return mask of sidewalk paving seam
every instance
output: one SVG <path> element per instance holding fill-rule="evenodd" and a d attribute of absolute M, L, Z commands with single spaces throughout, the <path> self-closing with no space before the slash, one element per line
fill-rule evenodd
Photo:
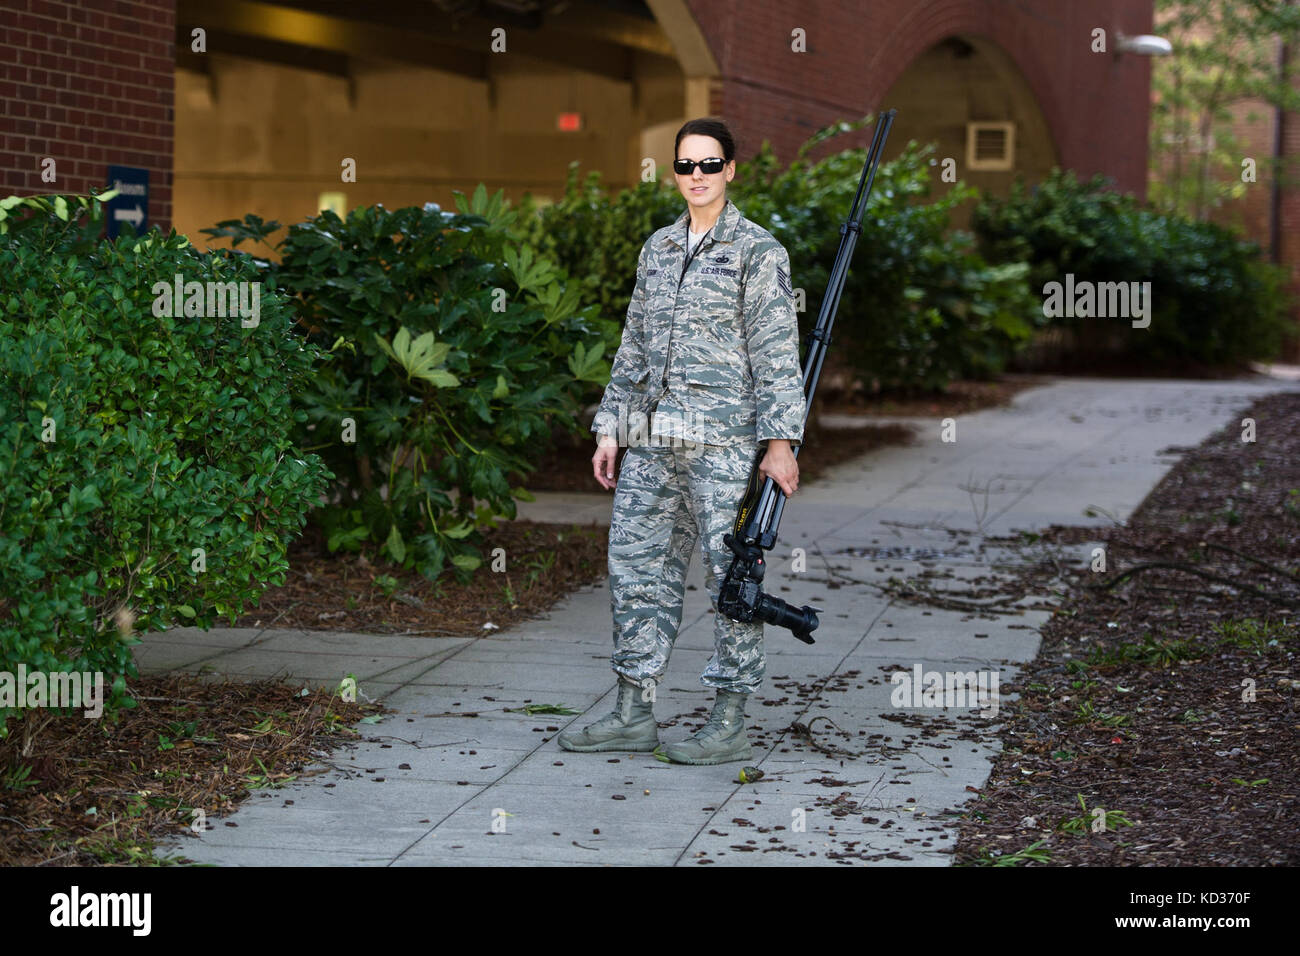
<path fill-rule="evenodd" d="M 982 523 L 991 526 L 1009 510 L 1016 505 L 1036 489 L 1041 482 L 1057 475 L 1074 460 L 1092 451 L 1098 445 L 1112 440 L 1133 426 L 1133 421 L 1118 425 L 1114 431 L 1110 432 L 1066 458 L 1030 480 L 1026 488 L 1024 489 L 990 518 L 986 518 Z"/>
<path fill-rule="evenodd" d="M 270 628 L 259 628 L 257 634 L 246 643 L 235 647 L 224 647 L 216 653 L 205 657 L 199 658 L 186 665 L 187 669 L 197 667 L 201 673 L 203 666 L 224 656 L 253 648 L 259 643 Z"/>
<path fill-rule="evenodd" d="M 422 659 L 432 661 L 428 667 L 379 697 L 381 701 L 386 697 L 404 689 L 457 654 L 471 646 L 484 636 L 480 635 L 469 639 L 464 645 L 442 652 L 444 656 L 440 657 L 427 657 Z M 369 682 L 385 683 L 383 676 L 392 672 L 411 665 L 411 659 L 368 677 Z"/>
<path fill-rule="evenodd" d="M 527 751 L 516 761 L 491 782 L 479 788 L 469 788 L 472 792 L 463 802 L 447 813 L 424 834 L 402 850 L 386 864 L 390 866 L 399 860 L 462 809 L 470 802 L 486 793 L 494 787 L 503 782 L 505 778 L 550 742 L 559 732 L 539 741 L 535 747 Z M 573 720 L 565 725 L 565 729 L 584 715 L 574 715 Z M 593 707 L 608 696 L 608 690 L 591 706 Z"/>
<path fill-rule="evenodd" d="M 889 496 L 853 515 L 851 519 L 841 522 L 840 528 L 848 527 L 890 504 L 901 496 L 921 485 L 933 474 L 948 469 L 970 457 L 981 453 L 982 448 L 968 443 L 968 451 L 953 458 L 930 463 L 918 472 L 912 480 L 897 486 Z M 887 452 L 888 448 L 877 448 L 869 451 L 859 457 L 835 466 L 828 477 L 833 478 L 835 469 Z M 988 419 L 996 421 L 1004 417 L 994 414 L 1007 408 L 978 409 L 967 417 L 973 417 L 987 414 Z M 1007 424 L 1004 433 L 1019 433 L 1025 429 L 1025 422 L 1014 421 Z M 1052 410 L 1051 406 L 1046 406 L 1029 416 L 1030 421 L 1047 416 Z M 813 544 L 817 543 L 820 538 L 812 538 Z M 920 427 L 913 432 L 919 432 Z"/>
<path fill-rule="evenodd" d="M 737 782 L 731 793 L 725 800 L 721 801 L 713 812 L 700 826 L 675 859 L 671 865 L 676 867 L 705 830 L 712 825 L 714 820 L 731 801 L 745 784 Z M 837 674 L 847 660 L 865 641 L 882 617 L 893 604 L 892 600 L 881 607 L 869 625 L 851 649 L 844 653 L 839 661 L 826 676 L 825 683 Z M 772 742 L 763 756 L 753 766 L 761 767 L 767 761 L 786 738 L 788 734 L 783 730 L 780 737 Z M 808 700 L 804 709 L 800 711 L 796 719 L 805 717 L 814 704 L 821 700 L 821 693 L 820 689 L 816 695 Z"/>

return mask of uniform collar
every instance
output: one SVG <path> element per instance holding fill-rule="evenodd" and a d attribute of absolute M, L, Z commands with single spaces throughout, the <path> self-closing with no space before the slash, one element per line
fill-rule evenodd
<path fill-rule="evenodd" d="M 729 242 L 733 240 L 736 229 L 742 216 L 739 210 L 729 197 L 725 203 L 717 221 L 713 227 L 711 235 L 714 241 Z M 669 229 L 663 241 L 682 248 L 685 235 L 689 227 L 690 210 L 688 206 Z"/>

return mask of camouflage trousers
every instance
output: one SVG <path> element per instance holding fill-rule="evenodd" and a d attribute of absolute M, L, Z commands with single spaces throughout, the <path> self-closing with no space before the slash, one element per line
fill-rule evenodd
<path fill-rule="evenodd" d="M 730 532 L 760 446 L 756 440 L 729 446 L 673 443 L 633 445 L 626 450 L 617 479 L 609 538 L 608 556 L 614 647 L 612 669 L 645 689 L 662 680 L 682 620 L 686 575 L 698 539 L 702 553 L 714 616 L 714 653 L 700 680 L 706 686 L 744 694 L 756 692 L 766 671 L 762 622 L 740 624 L 717 611 L 717 596 L 733 554 L 723 543 L 723 535 Z"/>

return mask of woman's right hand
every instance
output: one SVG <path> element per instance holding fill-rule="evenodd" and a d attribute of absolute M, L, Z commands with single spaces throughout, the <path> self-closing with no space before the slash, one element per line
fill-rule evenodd
<path fill-rule="evenodd" d="M 607 490 L 614 488 L 616 484 L 615 479 L 616 464 L 619 447 L 616 439 L 612 436 L 600 436 L 597 450 L 592 458 L 593 468 L 593 473 L 597 481 Z"/>

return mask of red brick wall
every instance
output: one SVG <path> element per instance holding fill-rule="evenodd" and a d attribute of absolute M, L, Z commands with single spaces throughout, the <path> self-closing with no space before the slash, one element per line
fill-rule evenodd
<path fill-rule="evenodd" d="M 1147 57 L 1091 53 L 1091 29 L 1105 28 L 1111 51 L 1117 29 L 1130 35 L 1152 32 L 1153 0 L 1090 0 L 1087 4 L 1044 0 L 828 0 L 814 4 L 773 3 L 756 0 L 687 0 L 708 41 L 724 76 L 721 115 L 735 132 L 741 156 L 751 155 L 766 137 L 780 159 L 788 160 L 811 133 L 837 119 L 852 119 L 888 105 L 881 99 L 915 56 L 948 35 L 973 34 L 994 41 L 1014 61 L 1037 96 L 1064 165 L 1087 175 L 1098 171 L 1115 177 L 1121 190 L 1145 198 L 1150 67 Z M 891 133 L 891 154 L 908 140 L 908 118 L 899 113 Z M 807 53 L 791 52 L 791 31 L 797 26 L 805 29 Z M 868 129 L 853 144 L 869 144 Z M 834 149 L 846 143 L 838 137 Z"/>
<path fill-rule="evenodd" d="M 172 190 L 175 0 L 0 0 L 0 190 L 5 194 L 63 193 L 86 194 L 92 186 L 104 186 L 110 163 L 149 169 L 149 223 L 170 228 Z M 41 182 L 41 162 L 44 157 L 55 159 L 56 182 Z"/>
<path fill-rule="evenodd" d="M 721 65 L 722 79 L 713 110 L 732 124 L 745 156 L 768 137 L 783 160 L 818 126 L 885 106 L 881 98 L 914 57 L 945 36 L 964 32 L 987 37 L 1007 52 L 1035 91 L 1064 164 L 1087 174 L 1098 171 L 1114 176 L 1122 189 L 1145 196 L 1149 70 L 1146 57 L 1091 54 L 1089 31 L 1095 26 L 1132 33 L 1151 31 L 1152 0 L 1092 0 L 1087 4 L 1065 4 L 1055 0 L 832 0 L 806 5 L 758 0 L 688 0 Z M 175 0 L 0 0 L 0 187 L 7 192 L 83 192 L 103 183 L 108 163 L 142 166 L 150 169 L 150 222 L 168 226 L 170 221 Z M 57 160 L 59 179 L 55 185 L 40 182 L 40 159 L 46 155 Z M 789 47 L 793 27 L 806 29 L 808 53 L 794 54 Z M 897 144 L 907 141 L 908 117 L 900 115 L 891 138 Z"/>

